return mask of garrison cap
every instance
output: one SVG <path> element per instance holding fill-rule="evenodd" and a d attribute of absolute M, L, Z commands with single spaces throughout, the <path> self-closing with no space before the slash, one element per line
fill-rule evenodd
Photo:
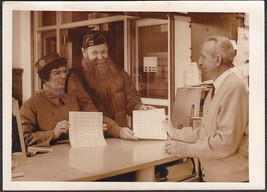
<path fill-rule="evenodd" d="M 63 58 L 60 58 L 59 54 L 55 52 L 56 53 L 52 53 L 45 56 L 41 58 L 35 63 L 35 67 L 39 73 L 44 67 L 45 67 L 49 65 L 52 65 L 58 63 L 62 63 L 66 64 L 67 63 L 67 59 Z"/>
<path fill-rule="evenodd" d="M 85 48 L 97 45 L 103 44 L 107 42 L 106 39 L 106 38 L 102 32 L 93 32 L 91 31 L 87 33 L 83 38 L 83 48 Z"/>

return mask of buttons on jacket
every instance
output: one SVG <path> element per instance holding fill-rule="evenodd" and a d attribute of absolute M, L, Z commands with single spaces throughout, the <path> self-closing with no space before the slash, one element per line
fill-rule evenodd
<path fill-rule="evenodd" d="M 203 179 L 205 176 L 204 171 L 204 167 L 201 167 L 202 175 Z"/>

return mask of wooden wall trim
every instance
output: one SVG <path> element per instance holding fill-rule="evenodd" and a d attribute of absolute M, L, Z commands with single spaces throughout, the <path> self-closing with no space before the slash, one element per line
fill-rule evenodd
<path fill-rule="evenodd" d="M 170 113 L 172 113 L 174 103 L 175 99 L 175 22 L 174 17 L 173 15 L 169 15 L 170 27 Z"/>

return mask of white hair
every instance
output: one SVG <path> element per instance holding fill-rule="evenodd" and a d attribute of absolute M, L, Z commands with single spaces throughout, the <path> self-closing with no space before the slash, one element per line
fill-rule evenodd
<path fill-rule="evenodd" d="M 217 53 L 216 51 L 217 56 L 218 54 L 222 56 L 223 62 L 224 64 L 228 65 L 232 65 L 233 60 L 235 56 L 235 51 L 233 46 L 231 42 L 228 38 L 220 36 L 213 36 L 209 38 L 205 41 L 213 41 L 215 42 L 215 46 Z M 213 53 L 215 53 L 214 51 Z M 215 56 L 214 54 L 213 56 Z"/>

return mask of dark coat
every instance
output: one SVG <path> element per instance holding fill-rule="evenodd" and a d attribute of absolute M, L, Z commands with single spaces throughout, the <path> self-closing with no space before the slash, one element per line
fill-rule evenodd
<path fill-rule="evenodd" d="M 82 69 L 76 70 L 72 69 L 68 76 L 67 83 L 67 90 L 68 94 L 73 95 L 78 98 L 78 101 L 82 111 L 99 111 L 103 112 L 104 117 L 102 118 L 107 125 L 107 132 L 106 137 L 118 137 L 120 131 L 122 126 L 127 126 L 127 115 L 131 116 L 133 110 L 138 109 L 142 104 L 141 99 L 137 91 L 133 82 L 128 74 L 123 69 L 118 66 L 114 64 L 113 69 L 119 74 L 109 81 L 110 93 L 108 97 L 105 96 L 98 92 L 93 85 L 88 83 Z"/>
<path fill-rule="evenodd" d="M 58 122 L 64 120 L 69 120 L 69 111 L 79 111 L 80 109 L 76 98 L 69 96 L 67 100 L 63 101 L 58 98 L 53 98 L 47 95 L 43 89 L 41 91 L 34 95 L 23 104 L 20 110 L 22 129 L 26 146 L 34 145 L 37 146 L 49 146 L 52 142 L 53 134 L 53 130 Z M 64 139 L 68 139 L 67 135 L 61 137 L 57 140 Z"/>

